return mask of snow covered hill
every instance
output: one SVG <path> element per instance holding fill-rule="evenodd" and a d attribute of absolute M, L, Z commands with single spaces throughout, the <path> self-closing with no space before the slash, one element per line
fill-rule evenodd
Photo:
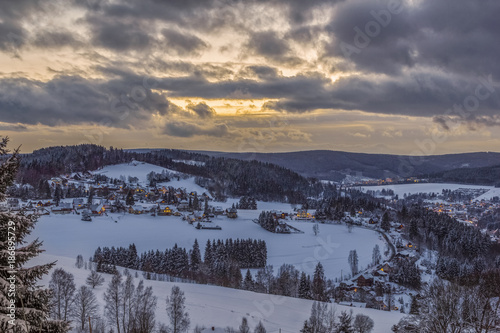
<path fill-rule="evenodd" d="M 153 287 L 154 294 L 159 298 L 156 313 L 157 322 L 169 323 L 165 309 L 166 305 L 166 297 L 170 295 L 171 286 L 177 285 L 185 292 L 186 302 L 186 308 L 190 315 L 191 322 L 190 333 L 196 325 L 223 327 L 231 326 L 237 328 L 241 322 L 242 317 L 247 317 L 251 331 L 261 319 L 268 332 L 272 333 L 281 331 L 283 333 L 298 333 L 304 322 L 309 316 L 313 301 L 273 295 L 269 295 L 240 290 L 207 285 L 187 284 L 145 280 L 145 285 Z M 392 325 L 398 322 L 403 315 L 397 312 L 388 312 L 371 309 L 364 309 L 338 305 L 334 305 L 337 315 L 342 311 L 348 311 L 352 310 L 354 315 L 360 313 L 370 316 L 375 322 L 373 333 L 389 333 Z M 85 284 L 85 280 L 90 271 L 83 269 L 77 269 L 74 265 L 75 259 L 66 257 L 43 254 L 29 262 L 34 265 L 48 262 L 57 261 L 57 266 L 75 275 L 75 283 L 78 287 Z M 100 303 L 100 311 L 104 308 L 103 294 L 111 278 L 111 275 L 103 274 L 106 280 L 105 284 L 93 290 Z M 45 276 L 41 283 L 47 286 L 51 276 Z M 133 279 L 136 286 L 142 277 Z"/>

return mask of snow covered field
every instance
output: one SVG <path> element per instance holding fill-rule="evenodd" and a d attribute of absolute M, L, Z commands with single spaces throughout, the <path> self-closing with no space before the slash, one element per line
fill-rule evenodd
<path fill-rule="evenodd" d="M 161 173 L 164 171 L 171 173 L 178 174 L 179 172 L 161 167 L 156 165 L 138 161 L 133 161 L 129 163 L 110 165 L 106 166 L 98 170 L 92 172 L 95 174 L 102 174 L 110 178 L 120 179 L 120 176 L 124 176 L 126 180 L 128 176 L 135 177 L 139 178 L 139 182 L 144 184 L 148 183 L 147 178 L 147 174 L 153 171 L 156 173 Z"/>
<path fill-rule="evenodd" d="M 263 229 L 251 220 L 257 218 L 261 210 L 253 211 L 240 210 L 238 219 L 229 219 L 222 215 L 212 220 L 222 228 L 222 230 L 197 230 L 179 217 L 121 214 L 111 214 L 107 216 L 95 217 L 92 222 L 83 222 L 78 214 L 41 216 L 30 239 L 37 237 L 44 241 L 44 247 L 48 254 L 75 258 L 79 253 L 88 259 L 98 246 L 125 246 L 135 243 L 139 253 L 148 250 L 163 250 L 172 247 L 175 243 L 190 250 L 196 238 L 200 244 L 202 255 L 207 240 L 233 238 L 245 239 L 249 238 L 266 240 L 268 253 L 268 264 L 273 265 L 276 271 L 283 263 L 293 264 L 300 270 L 312 275 L 315 265 L 320 261 L 324 266 L 326 276 L 331 279 L 338 278 L 350 271 L 347 259 L 350 250 L 357 250 L 360 268 L 364 268 L 370 263 L 373 248 L 377 243 L 383 253 L 386 244 L 379 234 L 371 230 L 356 228 L 350 234 L 344 225 L 319 224 L 319 236 L 314 236 L 311 222 L 301 221 L 288 221 L 291 225 L 303 231 L 303 234 L 273 234 Z"/>
<path fill-rule="evenodd" d="M 456 190 L 461 188 L 476 189 L 487 189 L 490 190 L 477 199 L 487 199 L 500 194 L 500 189 L 492 186 L 473 185 L 455 184 L 433 183 L 416 183 L 414 184 L 401 184 L 393 185 L 371 186 L 367 186 L 361 187 L 361 191 L 382 191 L 383 189 L 388 190 L 393 190 L 395 194 L 401 197 L 405 194 L 430 193 L 436 193 L 441 194 L 443 189 Z"/>
<path fill-rule="evenodd" d="M 190 315 L 191 323 L 189 332 L 191 333 L 196 325 L 223 327 L 231 326 L 237 328 L 241 322 L 242 317 L 247 317 L 251 330 L 258 324 L 260 319 L 269 333 L 279 332 L 280 328 L 282 333 L 298 333 L 302 327 L 304 321 L 309 317 L 313 301 L 272 295 L 261 294 L 252 292 L 214 286 L 153 281 L 145 280 L 145 285 L 153 287 L 154 293 L 158 298 L 156 317 L 157 322 L 169 323 L 165 309 L 166 297 L 170 295 L 172 285 L 178 285 L 185 294 L 186 300 L 186 309 Z M 375 323 L 373 333 L 386 333 L 391 332 L 390 328 L 404 316 L 398 312 L 388 312 L 370 309 L 355 308 L 334 304 L 337 316 L 342 311 L 353 311 L 353 314 L 363 313 L 371 317 Z M 75 276 L 75 283 L 78 287 L 85 284 L 85 280 L 89 273 L 89 270 L 79 269 L 74 267 L 75 260 L 71 258 L 43 254 L 31 261 L 32 265 L 50 262 L 57 260 L 57 267 L 61 267 Z M 111 275 L 103 274 L 106 280 L 105 284 L 95 288 L 94 292 L 100 302 L 100 312 L 104 308 L 103 294 L 111 278 Z M 45 276 L 41 283 L 47 286 L 51 276 Z M 133 279 L 136 286 L 142 277 Z"/>

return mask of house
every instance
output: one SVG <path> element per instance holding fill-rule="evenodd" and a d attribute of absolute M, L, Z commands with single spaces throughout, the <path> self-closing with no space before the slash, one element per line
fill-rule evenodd
<path fill-rule="evenodd" d="M 84 199 L 80 198 L 74 198 L 72 204 L 73 204 L 73 208 L 78 209 L 82 209 L 86 206 L 85 205 Z"/>
<path fill-rule="evenodd" d="M 357 283 L 358 287 L 371 287 L 373 284 L 373 275 L 364 273 L 357 277 L 358 278 L 353 279 L 353 282 Z"/>
<path fill-rule="evenodd" d="M 177 205 L 177 209 L 180 211 L 187 211 L 189 208 L 189 204 L 188 200 L 183 199 L 182 201 L 181 199 Z"/>
<path fill-rule="evenodd" d="M 93 204 L 95 205 L 91 205 L 90 208 L 91 214 L 94 216 L 99 216 L 103 214 L 105 210 L 104 206 L 101 204 Z"/>
<path fill-rule="evenodd" d="M 297 215 L 297 219 L 302 220 L 312 219 L 311 218 L 311 214 L 306 211 L 308 210 L 300 209 L 302 210 L 298 210 Z"/>
<path fill-rule="evenodd" d="M 385 262 L 382 266 L 380 270 L 383 272 L 387 273 L 391 273 L 391 272 L 393 269 L 393 265 L 391 263 Z"/>
<path fill-rule="evenodd" d="M 229 218 L 236 218 L 238 217 L 236 208 L 231 208 L 227 211 L 226 216 Z"/>
<path fill-rule="evenodd" d="M 172 215 L 172 210 L 169 206 L 159 205 L 158 204 L 157 212 L 158 216 L 168 216 Z"/>
<path fill-rule="evenodd" d="M 281 211 L 273 210 L 271 212 L 272 216 L 276 219 L 287 219 L 285 218 L 289 215 L 288 214 Z"/>
<path fill-rule="evenodd" d="M 60 203 L 59 206 L 55 207 L 52 207 L 51 211 L 55 214 L 68 214 L 72 212 L 73 210 L 72 204 L 70 203 Z"/>
<path fill-rule="evenodd" d="M 223 208 L 220 206 L 216 206 L 214 209 L 214 214 L 217 215 L 222 215 L 224 212 Z"/>
<path fill-rule="evenodd" d="M 134 214 L 139 215 L 145 213 L 144 207 L 140 205 L 134 205 L 129 207 L 129 212 L 130 214 Z"/>

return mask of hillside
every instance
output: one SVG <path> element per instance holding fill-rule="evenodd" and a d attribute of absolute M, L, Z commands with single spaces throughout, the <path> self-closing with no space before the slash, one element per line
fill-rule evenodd
<path fill-rule="evenodd" d="M 154 293 L 158 298 L 156 313 L 157 322 L 168 323 L 168 319 L 165 309 L 166 299 L 173 285 L 179 286 L 186 296 L 186 309 L 190 315 L 191 323 L 189 332 L 193 332 L 193 328 L 197 325 L 225 327 L 229 326 L 237 328 L 241 322 L 242 317 L 246 317 L 252 330 L 261 319 L 269 333 L 278 333 L 280 328 L 282 333 L 297 333 L 302 327 L 303 323 L 309 316 L 313 301 L 273 295 L 262 294 L 241 290 L 205 285 L 177 283 L 145 280 L 145 286 L 152 286 Z M 371 317 L 375 323 L 373 333 L 385 333 L 390 332 L 390 328 L 404 316 L 398 312 L 389 312 L 372 309 L 354 308 L 335 304 L 336 313 L 352 310 L 354 314 L 362 313 Z M 78 287 L 85 284 L 85 278 L 90 274 L 88 270 L 74 268 L 75 259 L 66 257 L 43 254 L 31 261 L 33 265 L 49 262 L 57 261 L 57 266 L 75 275 L 75 283 Z M 97 287 L 94 291 L 99 301 L 101 311 L 104 307 L 103 294 L 111 278 L 109 274 L 103 274 L 106 280 L 103 286 Z M 51 276 L 45 275 L 42 284 L 48 285 Z M 138 284 L 140 278 L 135 278 L 133 283 Z"/>
<path fill-rule="evenodd" d="M 279 165 L 290 169 L 306 177 L 313 177 L 326 180 L 338 180 L 343 179 L 345 174 L 374 178 L 383 178 L 397 176 L 415 176 L 441 172 L 466 167 L 471 168 L 486 167 L 500 164 L 500 153 L 484 152 L 428 156 L 421 158 L 399 155 L 355 153 L 323 150 L 280 153 L 233 153 L 202 151 L 196 153 L 204 154 L 215 157 L 221 157 L 245 160 L 255 160 Z M 408 165 L 413 167 L 412 173 L 407 173 Z"/>

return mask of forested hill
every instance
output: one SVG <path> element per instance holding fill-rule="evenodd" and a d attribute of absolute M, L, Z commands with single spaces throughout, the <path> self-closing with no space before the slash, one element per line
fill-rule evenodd
<path fill-rule="evenodd" d="M 432 174 L 428 176 L 429 180 L 439 182 L 448 182 L 470 184 L 486 185 L 490 185 L 500 187 L 500 164 L 495 166 L 478 168 L 464 168 L 456 169 L 438 173 Z"/>
<path fill-rule="evenodd" d="M 500 153 L 486 152 L 423 156 L 421 157 L 400 155 L 355 153 L 338 151 L 320 150 L 310 151 L 291 152 L 281 153 L 235 153 L 200 151 L 200 153 L 216 157 L 225 157 L 246 160 L 255 160 L 284 166 L 306 177 L 313 177 L 328 180 L 341 180 L 348 174 L 379 179 L 397 176 L 418 176 L 422 174 L 431 174 L 461 168 L 474 168 L 500 165 Z"/>
<path fill-rule="evenodd" d="M 286 201 L 293 203 L 303 203 L 308 196 L 317 197 L 321 195 L 333 195 L 336 191 L 334 186 L 324 184 L 313 179 L 308 179 L 284 167 L 265 162 L 249 161 L 220 157 L 212 157 L 202 154 L 168 149 L 144 151 L 127 151 L 112 148 L 108 149 L 95 145 L 80 145 L 76 146 L 63 146 L 46 148 L 22 155 L 21 167 L 17 179 L 19 183 L 28 183 L 36 187 L 40 180 L 64 174 L 94 170 L 107 165 L 129 162 L 133 160 L 142 161 L 178 171 L 198 177 L 198 181 L 208 188 L 213 193 L 221 197 L 251 195 L 257 199 L 269 201 L 273 200 Z M 196 161 L 201 163 L 186 163 L 182 161 Z"/>

